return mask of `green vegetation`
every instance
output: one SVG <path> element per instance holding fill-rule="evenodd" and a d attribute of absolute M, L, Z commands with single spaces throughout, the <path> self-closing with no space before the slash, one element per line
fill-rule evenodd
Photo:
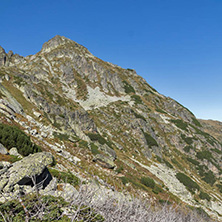
<path fill-rule="evenodd" d="M 124 185 L 126 185 L 129 181 L 130 180 L 126 177 L 120 177 L 121 180 Z"/>
<path fill-rule="evenodd" d="M 146 121 L 145 117 L 140 114 L 137 113 L 132 110 L 133 113 L 136 118 L 143 119 L 145 121 Z"/>
<path fill-rule="evenodd" d="M 59 171 L 55 169 L 49 168 L 49 172 L 53 175 L 51 176 L 58 178 L 59 182 L 69 183 L 73 185 L 74 186 L 80 185 L 79 184 L 80 181 L 79 178 L 74 175 L 70 172 L 65 172 Z"/>
<path fill-rule="evenodd" d="M 188 129 L 188 124 L 183 121 L 184 120 L 178 119 L 171 119 L 170 121 L 173 123 L 179 128 L 183 130 L 188 131 L 188 130 L 187 127 Z"/>
<path fill-rule="evenodd" d="M 187 137 L 183 134 L 181 134 L 181 138 L 189 145 L 191 145 L 193 142 L 193 138 L 191 137 Z"/>
<path fill-rule="evenodd" d="M 222 151 L 216 148 L 215 148 L 211 150 L 219 154 L 222 154 Z"/>
<path fill-rule="evenodd" d="M 153 190 L 155 186 L 155 182 L 152 178 L 146 177 L 142 177 L 141 179 L 141 183 L 146 186 L 152 188 Z"/>
<path fill-rule="evenodd" d="M 189 153 L 192 148 L 193 150 L 193 147 L 191 146 L 185 146 L 184 149 L 185 152 Z"/>
<path fill-rule="evenodd" d="M 192 118 L 193 122 L 196 126 L 201 127 L 202 126 L 199 121 L 195 118 Z"/>
<path fill-rule="evenodd" d="M 162 163 L 162 161 L 161 156 L 160 158 L 157 154 L 156 157 L 156 158 L 158 162 Z"/>
<path fill-rule="evenodd" d="M 167 166 L 172 169 L 173 169 L 173 167 L 167 160 L 163 159 L 163 161 L 166 165 Z"/>
<path fill-rule="evenodd" d="M 36 222 L 40 221 L 39 214 L 37 214 L 37 213 L 40 208 L 40 207 L 44 206 L 45 213 L 41 215 L 42 217 L 41 221 L 49 222 L 50 221 L 58 221 L 63 222 L 67 221 L 67 222 L 71 221 L 67 216 L 63 217 L 62 215 L 63 211 L 60 209 L 68 205 L 68 203 L 64 201 L 64 199 L 60 197 L 46 196 L 44 196 L 28 195 L 24 197 L 23 198 L 23 203 L 27 210 L 33 214 L 34 215 L 32 219 L 30 221 Z M 23 207 L 20 203 L 18 199 L 14 199 L 16 200 L 8 201 L 0 205 L 0 210 L 6 218 L 10 215 L 10 221 L 15 222 L 23 222 L 26 217 L 26 215 Z"/>
<path fill-rule="evenodd" d="M 166 114 L 168 113 L 163 110 L 159 108 L 157 108 L 156 111 L 160 113 Z"/>
<path fill-rule="evenodd" d="M 112 142 L 110 141 L 108 141 L 98 133 L 87 133 L 86 135 L 93 141 L 97 141 L 101 144 L 103 145 L 106 144 L 110 147 L 112 148 Z"/>
<path fill-rule="evenodd" d="M 197 160 L 187 157 L 187 160 L 194 165 L 197 165 L 198 167 L 199 163 Z"/>
<path fill-rule="evenodd" d="M 198 170 L 200 176 L 203 177 L 205 173 L 205 172 L 207 169 L 208 168 L 204 165 L 199 165 L 195 168 Z"/>
<path fill-rule="evenodd" d="M 206 193 L 201 191 L 200 192 L 199 196 L 201 200 L 202 198 L 203 200 L 206 199 L 208 201 L 210 201 L 211 197 Z"/>
<path fill-rule="evenodd" d="M 203 178 L 204 181 L 212 186 L 216 181 L 216 178 L 212 171 L 209 171 L 203 174 L 204 177 Z"/>
<path fill-rule="evenodd" d="M 93 143 L 90 143 L 91 149 L 92 154 L 96 155 L 100 153 L 100 151 L 99 151 L 97 146 Z"/>
<path fill-rule="evenodd" d="M 183 170 L 185 168 L 174 158 L 171 160 L 173 164 L 174 164 L 181 170 Z"/>
<path fill-rule="evenodd" d="M 10 221 L 15 222 L 20 222 L 24 221 L 37 222 L 41 221 L 48 222 L 52 221 L 65 222 L 71 222 L 72 220 L 67 216 L 63 214 L 62 208 L 69 207 L 73 208 L 73 215 L 76 211 L 78 219 L 73 221 L 82 221 L 99 222 L 103 222 L 104 218 L 100 215 L 96 213 L 93 209 L 84 205 L 76 206 L 78 205 L 71 205 L 67 202 L 61 197 L 54 197 L 49 195 L 45 196 L 33 195 L 27 195 L 22 198 L 23 206 L 17 199 L 10 201 L 8 201 L 0 205 L 0 211 L 3 214 L 0 216 L 1 220 L 3 215 L 7 219 L 10 214 Z M 29 213 L 31 213 L 31 217 L 29 220 L 26 216 L 23 205 L 24 205 Z M 41 208 L 44 211 L 41 214 Z"/>
<path fill-rule="evenodd" d="M 148 146 L 150 147 L 154 146 L 158 146 L 158 144 L 154 138 L 149 134 L 145 132 L 143 132 L 144 135 Z"/>
<path fill-rule="evenodd" d="M 88 142 L 83 140 L 80 140 L 79 143 L 79 147 L 82 148 L 88 148 Z"/>
<path fill-rule="evenodd" d="M 40 152 L 41 151 L 40 147 L 35 144 L 31 142 L 30 137 L 29 137 L 22 131 L 18 128 L 14 126 L 10 126 L 2 123 L 0 123 L 0 143 L 1 143 L 8 149 L 13 148 L 11 147 L 16 147 L 18 151 L 21 155 L 26 156 L 32 153 Z"/>
<path fill-rule="evenodd" d="M 142 104 L 142 100 L 140 96 L 136 95 L 132 95 L 131 98 L 135 103 L 136 104 Z"/>
<path fill-rule="evenodd" d="M 216 185 L 218 188 L 220 193 L 222 193 L 222 184 L 216 184 Z"/>
<path fill-rule="evenodd" d="M 196 157 L 201 160 L 205 159 L 209 161 L 211 161 L 213 157 L 211 152 L 207 150 L 202 150 L 204 151 L 197 152 Z"/>
<path fill-rule="evenodd" d="M 129 94 L 130 93 L 135 93 L 135 91 L 133 87 L 126 81 L 123 81 L 125 93 Z"/>
<path fill-rule="evenodd" d="M 161 188 L 155 184 L 155 186 L 152 190 L 153 193 L 158 194 L 163 192 L 162 188 Z"/>
<path fill-rule="evenodd" d="M 213 138 L 207 133 L 203 131 L 202 131 L 194 126 L 192 124 L 192 126 L 195 130 L 197 134 L 204 136 L 207 140 L 207 142 L 211 144 L 213 146 L 215 142 L 215 139 Z"/>
<path fill-rule="evenodd" d="M 121 173 L 123 170 L 124 169 L 122 165 L 116 169 L 117 174 L 118 173 Z"/>
<path fill-rule="evenodd" d="M 177 179 L 192 193 L 193 193 L 197 190 L 200 190 L 200 188 L 198 184 L 189 177 L 186 175 L 182 173 L 177 173 L 176 176 Z"/>
<path fill-rule="evenodd" d="M 68 141 L 69 139 L 69 135 L 67 134 L 65 134 L 53 132 L 53 135 L 54 137 L 59 139 L 60 140 L 64 140 Z"/>

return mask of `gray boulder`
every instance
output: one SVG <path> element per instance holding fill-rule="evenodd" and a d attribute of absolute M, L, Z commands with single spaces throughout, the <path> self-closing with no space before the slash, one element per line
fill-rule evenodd
<path fill-rule="evenodd" d="M 48 165 L 52 164 L 53 160 L 53 156 L 49 153 L 45 152 L 41 152 L 39 153 L 33 154 L 28 156 L 17 162 L 13 163 L 11 167 L 3 174 L 0 177 L 0 190 L 2 190 L 5 192 L 9 192 L 13 190 L 13 188 L 16 184 L 21 185 L 33 185 L 32 177 L 33 178 L 35 179 L 36 184 L 40 185 L 44 188 L 48 185 L 52 178 L 52 177 L 47 168 L 47 164 Z"/>
<path fill-rule="evenodd" d="M 22 157 L 18 152 L 17 148 L 15 147 L 14 147 L 10 149 L 9 152 L 10 155 L 16 156 L 20 158 L 22 158 Z"/>
<path fill-rule="evenodd" d="M 8 150 L 0 143 L 0 154 L 4 154 L 4 155 L 8 154 Z"/>
<path fill-rule="evenodd" d="M 97 154 L 93 160 L 94 162 L 98 162 L 101 166 L 106 168 L 111 169 L 115 168 L 115 166 L 116 166 L 111 157 L 103 155 L 104 154 Z"/>

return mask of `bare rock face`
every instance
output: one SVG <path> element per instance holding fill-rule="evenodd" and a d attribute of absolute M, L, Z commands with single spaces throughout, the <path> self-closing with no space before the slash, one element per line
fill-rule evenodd
<path fill-rule="evenodd" d="M 0 46 L 0 66 L 4 66 L 6 64 L 7 56 L 7 55 L 4 49 Z"/>
<path fill-rule="evenodd" d="M 11 167 L 7 169 L 5 173 L 0 176 L 0 190 L 3 190 L 4 192 L 8 192 L 13 190 L 13 188 L 16 184 L 21 185 L 32 185 L 32 181 L 31 177 L 35 179 L 37 184 L 44 180 L 43 187 L 44 187 L 51 181 L 52 177 L 47 168 L 46 167 L 51 164 L 52 164 L 53 160 L 53 156 L 49 153 L 45 152 L 41 152 L 39 153 L 33 154 L 26 157 L 19 161 L 14 163 Z"/>

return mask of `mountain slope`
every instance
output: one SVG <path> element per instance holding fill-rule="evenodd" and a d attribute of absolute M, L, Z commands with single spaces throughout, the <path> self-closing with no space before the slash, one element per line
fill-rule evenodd
<path fill-rule="evenodd" d="M 181 202 L 197 208 L 202 207 L 210 216 L 221 219 L 222 211 L 221 183 L 220 179 L 222 171 L 221 167 L 222 145 L 216 138 L 205 132 L 202 125 L 190 111 L 174 100 L 159 93 L 132 69 L 125 69 L 102 60 L 92 55 L 86 48 L 71 40 L 60 36 L 56 36 L 43 45 L 41 51 L 34 55 L 23 57 L 11 52 L 7 53 L 0 47 L 0 74 L 2 81 L 0 85 L 0 109 L 2 122 L 8 121 L 21 127 L 38 144 L 45 150 L 52 152 L 57 161 L 57 167 L 61 170 L 70 170 L 83 180 L 94 177 L 102 184 L 117 190 L 123 187 L 127 192 L 141 194 L 150 198 Z M 156 185 L 152 186 L 146 182 L 146 177 L 154 179 Z"/>

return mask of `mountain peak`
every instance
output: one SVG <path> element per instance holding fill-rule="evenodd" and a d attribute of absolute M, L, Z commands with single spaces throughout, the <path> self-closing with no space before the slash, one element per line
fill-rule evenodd
<path fill-rule="evenodd" d="M 87 54 L 91 54 L 88 50 L 88 49 L 74 41 L 70 39 L 63 36 L 57 35 L 51 39 L 43 44 L 41 51 L 42 52 L 49 52 L 54 49 L 63 45 L 65 45 L 70 47 L 71 45 L 72 49 L 74 46 L 74 48 L 78 48 L 79 50 L 83 52 L 83 51 L 87 53 Z"/>
<path fill-rule="evenodd" d="M 45 43 L 43 45 L 41 51 L 44 52 L 48 52 L 57 47 L 61 45 L 63 45 L 69 42 L 71 42 L 73 41 L 63 36 L 57 35 Z"/>

